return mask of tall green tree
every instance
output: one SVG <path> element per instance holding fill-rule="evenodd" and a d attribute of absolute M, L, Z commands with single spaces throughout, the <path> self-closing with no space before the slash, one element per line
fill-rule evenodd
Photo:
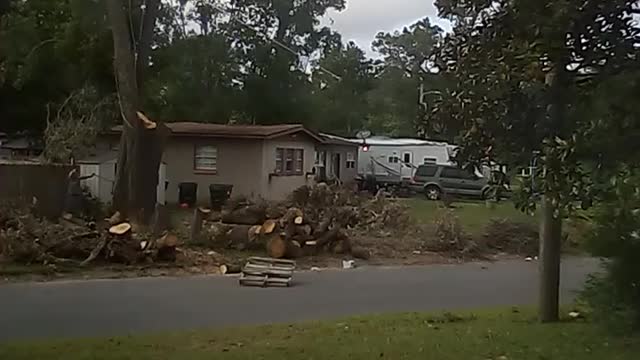
<path fill-rule="evenodd" d="M 303 122 L 307 119 L 311 119 L 313 111 L 311 107 L 312 89 L 310 75 L 310 59 L 329 46 L 334 46 L 339 40 L 339 36 L 326 27 L 320 27 L 320 18 L 330 9 L 342 10 L 345 5 L 345 0 L 311 0 L 307 1 L 287 0 L 233 0 L 229 2 L 230 21 L 228 34 L 233 40 L 243 72 L 241 80 L 244 98 L 243 108 L 252 122 L 260 123 Z"/>
<path fill-rule="evenodd" d="M 32 0 L 6 2 L 0 14 L 0 115 L 3 119 L 2 130 L 7 132 L 22 131 L 41 132 L 46 126 L 47 105 L 60 103 L 74 91 L 89 85 L 97 89 L 100 96 L 106 96 L 114 91 L 112 82 L 110 36 L 106 23 L 104 9 L 98 0 L 87 1 L 83 0 Z"/>
<path fill-rule="evenodd" d="M 593 149 L 593 140 L 619 127 L 634 129 L 635 121 L 619 124 L 617 118 L 592 116 L 586 109 L 592 110 L 597 103 L 598 115 L 613 104 L 612 94 L 602 93 L 603 88 L 619 75 L 637 69 L 640 45 L 633 14 L 637 12 L 638 0 L 613 0 L 604 2 L 556 0 L 440 0 L 435 2 L 441 15 L 454 23 L 453 33 L 448 35 L 437 60 L 438 69 L 455 81 L 443 91 L 424 127 L 445 126 L 460 130 L 458 160 L 465 165 L 491 161 L 509 161 L 514 165 L 524 165 L 537 151 L 540 155 L 536 189 L 525 194 L 529 205 L 535 204 L 534 192 L 541 194 L 540 320 L 546 321 L 558 320 L 558 295 L 562 217 L 570 213 L 576 204 L 588 204 L 594 195 L 591 178 L 612 165 L 603 161 L 611 147 Z M 594 161 L 593 152 L 604 155 Z"/>
<path fill-rule="evenodd" d="M 440 87 L 440 76 L 432 72 L 432 59 L 434 50 L 442 40 L 443 30 L 437 26 L 432 24 L 428 18 L 424 18 L 399 31 L 392 33 L 378 33 L 372 45 L 373 49 L 381 55 L 384 61 L 377 75 L 375 88 L 370 94 L 371 109 L 369 119 L 369 127 L 387 135 L 416 137 L 418 125 L 424 115 L 425 108 L 424 103 L 425 99 L 421 93 Z"/>
<path fill-rule="evenodd" d="M 374 72 L 373 61 L 367 58 L 362 50 L 353 41 L 327 50 L 319 61 L 319 65 L 331 72 L 329 73 L 318 71 L 313 76 L 316 87 L 313 94 L 315 99 L 315 108 L 313 125 L 317 128 L 345 136 L 353 136 L 355 132 L 366 127 L 366 121 L 370 108 L 368 100 L 368 94 L 373 88 Z"/>

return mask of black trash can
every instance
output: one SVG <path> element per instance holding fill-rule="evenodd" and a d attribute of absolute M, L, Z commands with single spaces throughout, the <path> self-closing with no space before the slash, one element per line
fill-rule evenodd
<path fill-rule="evenodd" d="M 209 187 L 211 208 L 217 210 L 221 208 L 230 197 L 233 189 L 233 185 L 223 184 L 211 184 Z"/>
<path fill-rule="evenodd" d="M 179 184 L 179 204 L 186 204 L 190 207 L 192 207 L 196 204 L 197 198 L 197 190 L 198 186 L 197 183 L 184 182 Z"/>

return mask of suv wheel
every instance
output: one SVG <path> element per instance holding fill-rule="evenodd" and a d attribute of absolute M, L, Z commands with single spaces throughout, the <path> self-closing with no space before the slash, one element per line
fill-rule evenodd
<path fill-rule="evenodd" d="M 440 199 L 441 197 L 441 190 L 436 186 L 427 186 L 425 189 L 425 194 L 427 198 L 427 199 L 435 201 Z"/>

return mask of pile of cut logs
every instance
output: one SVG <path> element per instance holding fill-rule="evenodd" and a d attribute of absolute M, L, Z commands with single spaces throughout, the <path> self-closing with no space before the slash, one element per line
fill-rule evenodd
<path fill-rule="evenodd" d="M 289 207 L 280 211 L 268 208 L 267 204 L 245 204 L 225 211 L 218 222 L 209 222 L 207 230 L 215 237 L 215 241 L 235 250 L 259 250 L 264 249 L 269 257 L 294 259 L 304 256 L 311 256 L 327 251 L 337 254 L 350 254 L 355 257 L 369 259 L 369 252 L 364 249 L 354 248 L 346 232 L 346 224 L 343 220 L 349 217 L 338 211 L 326 216 L 318 221 L 305 215 L 304 211 L 297 207 Z M 199 233 L 203 218 L 209 215 L 208 209 L 195 209 L 192 229 Z"/>

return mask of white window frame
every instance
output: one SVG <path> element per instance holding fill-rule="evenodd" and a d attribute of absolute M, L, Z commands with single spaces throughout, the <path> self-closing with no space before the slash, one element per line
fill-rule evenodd
<path fill-rule="evenodd" d="M 354 169 L 356 168 L 356 164 L 355 153 L 353 152 L 347 152 L 346 155 L 346 168 L 349 169 Z"/>
<path fill-rule="evenodd" d="M 430 157 L 426 156 L 424 157 L 423 158 L 423 163 L 424 165 L 431 164 L 437 164 L 437 158 L 433 157 Z"/>
<path fill-rule="evenodd" d="M 212 145 L 196 145 L 194 148 L 194 171 L 198 172 L 217 173 L 218 169 L 217 170 L 218 151 L 217 147 Z M 209 164 L 203 164 L 203 162 L 207 162 Z"/>

